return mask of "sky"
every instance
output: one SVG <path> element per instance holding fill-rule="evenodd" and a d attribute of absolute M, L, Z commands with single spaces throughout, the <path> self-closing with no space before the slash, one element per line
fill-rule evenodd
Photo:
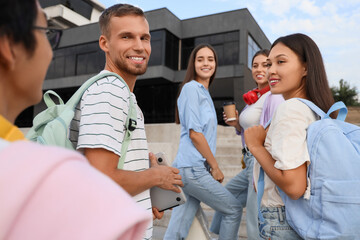
<path fill-rule="evenodd" d="M 349 83 L 351 87 L 356 87 L 360 93 L 360 0 L 97 0 L 107 7 L 117 3 L 128 3 L 139 7 L 145 11 L 166 7 L 181 20 L 191 18 L 245 8 L 249 8 L 248 9 L 263 31 L 271 43 L 279 37 L 294 33 L 303 33 L 309 36 L 317 43 L 323 56 L 330 86 L 339 86 L 339 80 L 343 79 Z"/>

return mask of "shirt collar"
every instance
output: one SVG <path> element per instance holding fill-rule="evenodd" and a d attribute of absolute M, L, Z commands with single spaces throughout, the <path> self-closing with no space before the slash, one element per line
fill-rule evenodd
<path fill-rule="evenodd" d="M 25 139 L 25 138 L 24 134 L 20 131 L 21 130 L 11 123 L 1 115 L 0 116 L 0 138 L 1 138 L 8 141 L 14 141 L 21 140 Z"/>
<path fill-rule="evenodd" d="M 195 82 L 195 84 L 200 88 L 204 88 L 202 89 L 207 90 L 204 86 L 204 85 L 195 80 L 191 80 L 194 82 Z"/>

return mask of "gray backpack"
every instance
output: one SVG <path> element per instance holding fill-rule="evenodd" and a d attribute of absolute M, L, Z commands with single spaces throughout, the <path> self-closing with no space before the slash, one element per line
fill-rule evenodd
<path fill-rule="evenodd" d="M 103 72 L 87 80 L 74 94 L 65 104 L 59 95 L 55 92 L 51 90 L 47 91 L 44 95 L 44 101 L 48 108 L 40 113 L 34 118 L 32 127 L 29 131 L 26 136 L 29 140 L 46 145 L 53 145 L 75 150 L 69 138 L 69 127 L 75 113 L 75 108 L 80 101 L 83 94 L 96 81 L 108 76 L 115 76 L 123 82 L 130 93 L 130 91 L 125 81 L 118 75 L 112 72 Z M 131 97 L 130 96 L 129 110 L 125 124 L 126 130 L 122 145 L 121 154 L 118 164 L 118 169 L 122 169 L 126 155 L 127 149 L 131 139 L 131 132 L 136 129 L 137 121 L 136 123 L 137 115 L 135 106 Z M 60 104 L 55 104 L 51 97 L 51 95 L 55 96 L 58 100 Z"/>

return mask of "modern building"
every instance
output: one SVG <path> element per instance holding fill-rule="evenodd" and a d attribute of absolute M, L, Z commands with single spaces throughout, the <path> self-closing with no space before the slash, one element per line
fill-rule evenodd
<path fill-rule="evenodd" d="M 79 26 L 97 22 L 101 13 L 106 7 L 96 0 L 40 0 L 39 2 L 46 13 L 48 18 L 48 23 L 49 27 L 56 27 L 64 29 Z"/>
<path fill-rule="evenodd" d="M 239 111 L 244 105 L 241 95 L 256 86 L 251 75 L 251 59 L 257 50 L 270 47 L 269 41 L 247 8 L 189 19 L 181 20 L 166 8 L 145 12 L 150 26 L 152 51 L 147 72 L 139 77 L 134 90 L 140 107 L 143 111 L 147 123 L 170 123 L 174 121 L 175 104 L 179 86 L 184 77 L 189 56 L 193 48 L 199 43 L 209 43 L 214 47 L 218 55 L 218 68 L 216 78 L 209 89 L 217 111 L 219 123 L 222 124 L 222 105 L 224 101 L 234 100 Z M 43 86 L 44 91 L 51 89 L 56 91 L 65 101 L 77 90 L 80 85 L 90 77 L 96 74 L 104 68 L 105 60 L 104 54 L 97 45 L 100 34 L 98 22 L 65 29 L 58 49 L 54 51 L 54 56 Z M 17 124 L 24 126 L 30 126 L 32 117 L 45 108 L 44 102 L 28 109 L 17 119 Z M 61 8 L 65 7 L 64 2 L 77 3 L 82 1 L 40 0 L 40 2 L 52 2 L 61 3 Z M 82 0 L 84 4 L 89 4 L 94 9 L 99 9 L 99 5 L 94 0 Z M 51 17 L 48 22 L 56 22 Z M 66 21 L 57 19 L 57 23 Z"/>

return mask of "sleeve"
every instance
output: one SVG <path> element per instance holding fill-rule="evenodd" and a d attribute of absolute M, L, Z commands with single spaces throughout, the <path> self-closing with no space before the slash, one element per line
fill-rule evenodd
<path fill-rule="evenodd" d="M 310 123 L 310 119 L 313 114 L 311 110 L 307 106 L 296 100 L 294 101 L 287 101 L 279 106 L 274 116 L 265 141 L 265 147 L 276 161 L 274 166 L 279 169 L 286 170 L 294 169 L 306 162 L 310 162 L 310 158 L 308 152 L 306 137 L 307 135 L 307 129 Z"/>
<path fill-rule="evenodd" d="M 179 115 L 180 121 L 187 131 L 188 133 L 191 129 L 197 132 L 203 132 L 203 127 L 201 123 L 201 115 L 198 88 L 197 86 L 186 84 L 183 88 L 177 102 L 178 106 Z"/>
<path fill-rule="evenodd" d="M 125 86 L 120 80 L 114 81 L 108 81 L 104 79 L 97 82 L 90 86 L 88 90 L 84 95 L 80 103 L 81 113 L 79 131 L 79 135 L 77 149 L 84 148 L 102 148 L 111 151 L 120 156 L 121 154 L 121 147 L 125 132 L 125 126 L 128 110 L 129 112 L 129 101 L 130 95 Z"/>
<path fill-rule="evenodd" d="M 273 95 L 273 94 L 270 93 L 265 100 L 262 113 L 260 119 L 260 125 L 266 126 L 264 125 L 270 120 L 271 120 L 273 115 L 277 108 L 280 103 L 284 102 L 284 99 L 282 95 L 278 94 Z"/>

